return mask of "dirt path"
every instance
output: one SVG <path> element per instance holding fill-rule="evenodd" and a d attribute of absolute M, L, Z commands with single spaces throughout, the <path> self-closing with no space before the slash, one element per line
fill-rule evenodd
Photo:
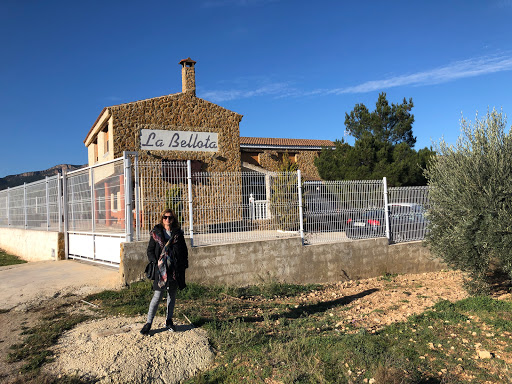
<path fill-rule="evenodd" d="M 0 268 L 0 310 L 16 309 L 20 311 L 27 310 L 32 307 L 36 307 L 42 302 L 50 298 L 72 294 L 83 295 L 107 289 L 115 289 L 120 287 L 119 273 L 117 268 L 69 260 L 64 261 L 47 261 L 13 265 Z"/>

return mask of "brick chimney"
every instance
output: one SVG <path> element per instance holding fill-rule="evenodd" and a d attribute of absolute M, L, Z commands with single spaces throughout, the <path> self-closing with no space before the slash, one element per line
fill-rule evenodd
<path fill-rule="evenodd" d="M 195 69 L 194 67 L 196 63 L 190 57 L 182 60 L 178 63 L 182 65 L 182 92 L 184 93 L 191 92 L 194 97 L 196 88 L 195 83 Z"/>

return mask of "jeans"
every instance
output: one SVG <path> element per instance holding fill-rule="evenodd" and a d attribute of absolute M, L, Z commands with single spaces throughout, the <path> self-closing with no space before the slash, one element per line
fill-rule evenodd
<path fill-rule="evenodd" d="M 175 304 L 177 286 L 176 284 L 172 284 L 167 290 L 167 315 L 166 320 L 168 321 L 172 320 Z M 163 295 L 163 291 L 155 290 L 153 297 L 150 303 L 147 319 L 147 323 L 152 323 L 158 308 L 159 303 Z"/>

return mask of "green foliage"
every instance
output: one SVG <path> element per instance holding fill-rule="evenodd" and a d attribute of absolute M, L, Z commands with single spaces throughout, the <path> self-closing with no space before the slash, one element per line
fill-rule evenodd
<path fill-rule="evenodd" d="M 272 190 L 270 202 L 270 209 L 274 220 L 280 230 L 287 231 L 295 231 L 299 230 L 299 211 L 297 206 L 291 203 L 297 193 L 297 172 L 298 167 L 296 163 L 292 163 L 287 152 L 284 152 L 279 168 L 279 173 L 274 179 L 272 185 Z"/>
<path fill-rule="evenodd" d="M 440 257 L 451 266 L 468 272 L 473 281 L 472 288 L 483 292 L 493 273 L 501 269 L 512 277 L 512 137 L 510 131 L 506 133 L 506 121 L 503 114 L 494 110 L 481 119 L 477 116 L 473 125 L 463 118 L 461 122 L 461 135 L 455 145 L 449 145 L 441 140 L 436 149 L 438 154 L 427 168 L 426 174 L 430 188 L 430 199 L 433 205 L 429 212 L 430 225 L 427 240 L 432 252 Z"/>
<path fill-rule="evenodd" d="M 283 154 L 282 159 L 279 164 L 279 168 L 278 171 L 281 172 L 296 172 L 298 169 L 298 164 L 291 161 L 289 155 L 287 151 L 286 150 Z"/>
<path fill-rule="evenodd" d="M 166 209 L 171 209 L 175 214 L 177 218 L 180 225 L 183 225 L 184 220 L 183 219 L 183 206 L 182 193 L 181 188 L 177 185 L 170 187 L 166 192 Z"/>
<path fill-rule="evenodd" d="M 0 249 L 0 266 L 6 266 L 10 265 L 26 263 L 26 261 L 22 260 L 15 256 L 11 255 Z"/>
<path fill-rule="evenodd" d="M 370 136 L 381 142 L 385 142 L 393 145 L 404 143 L 410 147 L 414 146 L 416 139 L 413 135 L 412 130 L 412 125 L 414 121 L 414 115 L 410 113 L 414 105 L 411 97 L 408 102 L 404 97 L 402 104 L 393 104 L 390 106 L 385 92 L 379 94 L 375 110 L 371 113 L 364 104 L 356 104 L 354 108 L 350 113 L 345 113 L 345 124 L 347 132 L 357 140 Z"/>
<path fill-rule="evenodd" d="M 434 152 L 427 148 L 417 151 L 413 149 L 416 139 L 413 135 L 412 128 L 414 117 L 410 112 L 413 107 L 412 99 L 406 102 L 405 97 L 402 103 L 389 105 L 385 93 L 381 93 L 377 101 L 375 110 L 371 112 L 362 104 L 356 104 L 353 110 L 345 118 L 346 131 L 356 139 L 354 147 L 343 141 L 336 141 L 336 149 L 323 149 L 315 163 L 321 177 L 326 180 L 373 180 L 387 177 L 389 186 L 409 186 L 426 185 L 426 180 L 423 171 Z"/>
<path fill-rule="evenodd" d="M 354 147 L 343 141 L 337 141 L 335 150 L 323 149 L 315 162 L 321 177 L 326 180 L 373 180 L 387 177 L 389 186 L 405 186 L 426 185 L 426 180 L 423 171 L 434 152 L 427 148 L 416 151 L 410 147 L 404 142 L 394 145 L 388 142 L 379 141 L 376 137 L 367 135 L 355 141 Z"/>

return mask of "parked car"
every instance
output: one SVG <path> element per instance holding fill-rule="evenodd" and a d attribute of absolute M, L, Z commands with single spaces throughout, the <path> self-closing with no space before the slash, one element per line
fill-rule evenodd
<path fill-rule="evenodd" d="M 390 203 L 388 206 L 390 230 L 390 236 L 392 241 L 399 242 L 423 239 L 427 229 L 428 221 L 425 216 L 425 210 L 421 205 L 413 203 Z M 385 237 L 385 221 L 384 208 L 379 209 L 365 210 L 359 214 L 354 213 L 352 217 L 347 220 L 346 235 L 352 239 L 357 239 Z"/>
<path fill-rule="evenodd" d="M 413 203 L 393 203 L 388 204 L 390 223 L 391 241 L 398 242 L 420 240 L 424 239 L 427 230 L 428 220 L 425 216 L 425 208 L 419 204 Z"/>
<path fill-rule="evenodd" d="M 327 231 L 331 232 L 344 231 L 346 219 L 342 206 L 342 202 L 337 194 L 331 191 L 324 185 L 320 183 L 312 183 L 304 186 L 304 208 L 303 212 L 304 222 L 304 230 L 315 232 Z"/>
<path fill-rule="evenodd" d="M 381 237 L 385 237 L 385 220 L 384 209 L 373 209 L 367 210 L 352 211 L 352 215 L 346 221 L 346 229 L 345 231 L 348 238 L 355 239 L 360 239 Z"/>

